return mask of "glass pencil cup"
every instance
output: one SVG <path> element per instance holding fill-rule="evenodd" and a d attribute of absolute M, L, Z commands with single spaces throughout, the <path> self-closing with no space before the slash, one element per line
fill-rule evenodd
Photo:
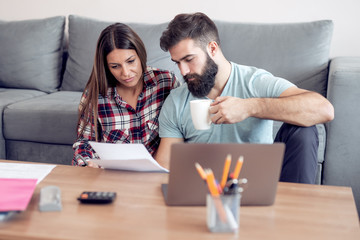
<path fill-rule="evenodd" d="M 240 206 L 241 193 L 234 193 L 233 194 L 214 196 L 207 194 L 206 202 L 207 214 L 207 223 L 208 229 L 212 232 L 237 233 L 239 228 Z"/>

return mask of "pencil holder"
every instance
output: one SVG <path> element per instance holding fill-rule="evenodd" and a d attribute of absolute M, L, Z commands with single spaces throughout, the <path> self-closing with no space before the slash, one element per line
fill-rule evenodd
<path fill-rule="evenodd" d="M 239 230 L 240 206 L 241 193 L 234 193 L 234 194 L 215 196 L 208 194 L 206 199 L 207 215 L 207 223 L 208 229 L 212 232 L 230 232 L 235 233 Z"/>

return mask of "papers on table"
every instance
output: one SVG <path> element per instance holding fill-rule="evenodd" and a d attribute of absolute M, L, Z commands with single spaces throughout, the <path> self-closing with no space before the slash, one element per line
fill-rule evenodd
<path fill-rule="evenodd" d="M 37 184 L 43 180 L 52 170 L 56 165 L 40 164 L 30 164 L 16 163 L 12 163 L 0 162 L 0 177 L 3 178 L 18 178 L 37 179 Z"/>
<path fill-rule="evenodd" d="M 165 168 L 164 168 L 158 164 L 156 160 L 152 157 L 143 144 L 116 144 L 108 143 L 90 142 L 90 144 L 95 151 L 97 153 L 101 160 L 93 159 L 91 161 L 107 169 L 113 169 L 134 171 L 153 172 L 170 172 Z"/>
<path fill-rule="evenodd" d="M 10 218 L 18 212 L 26 210 L 27 206 L 31 199 L 37 184 L 43 180 L 52 170 L 56 165 L 34 164 L 12 163 L 0 162 L 0 221 L 4 221 Z"/>

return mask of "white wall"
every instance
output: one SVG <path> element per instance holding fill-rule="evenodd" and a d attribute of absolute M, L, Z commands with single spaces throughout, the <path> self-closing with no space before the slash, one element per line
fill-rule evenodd
<path fill-rule="evenodd" d="M 75 14 L 95 18 L 102 20 L 130 22 L 138 22 L 159 23 L 171 20 L 177 13 L 201 11 L 205 13 L 213 19 L 229 21 L 244 22 L 265 22 L 269 23 L 278 22 L 300 22 L 324 19 L 330 19 L 334 21 L 334 32 L 330 56 L 360 56 L 360 16 L 359 12 L 360 8 L 360 0 L 246 0 L 167 0 L 56 0 L 0 0 L 0 20 L 19 20 L 48 17 L 58 15 L 64 15 Z"/>

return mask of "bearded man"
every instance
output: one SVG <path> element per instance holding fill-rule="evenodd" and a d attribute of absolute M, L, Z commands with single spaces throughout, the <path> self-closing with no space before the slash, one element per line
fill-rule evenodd
<path fill-rule="evenodd" d="M 330 102 L 318 93 L 298 88 L 287 80 L 277 77 L 262 69 L 241 65 L 228 61 L 223 54 L 220 47 L 220 41 L 217 28 L 212 20 L 202 13 L 193 14 L 179 14 L 169 23 L 160 40 L 160 46 L 165 51 L 169 51 L 172 59 L 178 66 L 186 83 L 180 87 L 171 91 L 162 108 L 159 118 L 159 133 L 161 140 L 159 148 L 155 156 L 156 160 L 163 166 L 168 167 L 170 158 L 170 144 L 181 142 L 222 143 L 273 143 L 273 119 L 284 122 L 275 139 L 276 142 L 284 142 L 286 146 L 280 181 L 304 183 L 315 183 L 317 168 L 318 135 L 315 124 L 331 121 L 334 117 L 334 109 Z M 196 130 L 191 119 L 189 102 L 196 99 L 213 99 L 210 109 L 212 125 L 209 130 Z"/>

